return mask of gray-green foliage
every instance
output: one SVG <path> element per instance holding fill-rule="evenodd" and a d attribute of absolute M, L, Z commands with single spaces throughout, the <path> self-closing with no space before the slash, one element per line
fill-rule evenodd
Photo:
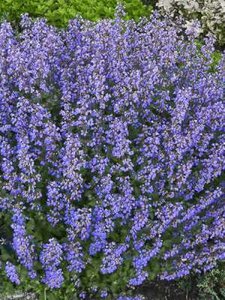
<path fill-rule="evenodd" d="M 197 285 L 199 292 L 199 299 L 204 300 L 208 299 L 213 300 L 221 300 L 225 299 L 225 271 L 224 264 L 223 264 L 214 269 L 200 278 L 198 283 Z"/>

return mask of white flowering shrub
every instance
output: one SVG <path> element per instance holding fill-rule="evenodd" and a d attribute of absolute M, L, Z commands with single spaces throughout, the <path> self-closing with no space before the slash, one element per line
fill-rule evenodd
<path fill-rule="evenodd" d="M 194 20 L 198 19 L 201 25 L 201 29 L 198 33 L 206 33 L 210 32 L 216 37 L 219 44 L 221 45 L 225 45 L 225 0 L 199 0 L 195 1 L 191 0 L 158 0 L 157 7 L 162 11 L 169 14 L 174 17 L 181 15 L 186 18 L 187 22 L 187 28 L 193 24 Z"/>

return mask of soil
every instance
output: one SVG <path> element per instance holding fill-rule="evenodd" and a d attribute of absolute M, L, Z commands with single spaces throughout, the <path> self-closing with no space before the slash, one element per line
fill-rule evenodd
<path fill-rule="evenodd" d="M 198 294 L 196 288 L 192 288 L 190 292 L 190 290 L 185 290 L 178 286 L 177 283 L 173 283 L 165 281 L 159 281 L 161 282 L 156 282 L 148 283 L 139 288 L 138 288 L 137 292 L 145 296 L 147 300 L 199 300 Z"/>

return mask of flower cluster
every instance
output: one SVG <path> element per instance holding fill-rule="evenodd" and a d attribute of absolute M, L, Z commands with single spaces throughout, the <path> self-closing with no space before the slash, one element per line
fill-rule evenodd
<path fill-rule="evenodd" d="M 187 37 L 182 35 L 182 29 L 171 21 L 154 14 L 150 21 L 143 19 L 138 23 L 121 19 L 119 10 L 114 20 L 103 20 L 96 24 L 79 18 L 71 21 L 67 29 L 59 31 L 41 19 L 34 22 L 24 15 L 20 32 L 14 32 L 9 23 L 1 23 L 0 31 L 0 209 L 12 234 L 7 241 L 12 253 L 11 262 L 2 260 L 8 279 L 19 285 L 19 279 L 14 266 L 15 261 L 27 270 L 29 276 L 45 284 L 52 289 L 61 287 L 64 281 L 70 279 L 76 288 L 77 296 L 84 300 L 90 292 L 96 298 L 116 297 L 127 289 L 140 285 L 150 277 L 172 280 L 194 272 L 202 272 L 214 267 L 218 260 L 224 259 L 225 218 L 224 196 L 225 166 L 225 56 L 212 71 L 213 40 L 207 39 L 201 49 L 194 42 L 196 34 L 192 31 Z M 140 299 L 124 295 L 117 299 Z"/>
<path fill-rule="evenodd" d="M 17 285 L 21 284 L 20 283 L 20 282 L 16 268 L 13 264 L 7 261 L 5 267 L 5 271 L 7 276 L 11 282 L 16 284 Z"/>
<path fill-rule="evenodd" d="M 62 253 L 62 246 L 53 238 L 49 240 L 49 243 L 43 245 L 43 249 L 40 255 L 40 261 L 44 268 L 45 272 L 45 276 L 43 280 L 50 288 L 56 288 L 60 287 L 64 279 L 63 278 L 62 269 L 58 269 L 57 267 L 59 266 L 61 262 Z"/>
<path fill-rule="evenodd" d="M 21 212 L 21 211 L 15 209 L 13 214 L 12 223 L 11 228 L 12 226 L 13 232 L 13 241 L 12 245 L 14 249 L 21 264 L 25 266 L 28 271 L 31 278 L 35 278 L 36 277 L 36 273 L 33 268 L 33 262 L 35 258 L 34 247 L 34 245 L 31 245 L 30 240 L 31 242 L 32 237 L 26 235 L 25 221 Z"/>

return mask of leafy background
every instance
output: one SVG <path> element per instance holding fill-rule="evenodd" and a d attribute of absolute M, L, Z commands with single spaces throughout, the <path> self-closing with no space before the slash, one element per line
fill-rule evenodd
<path fill-rule="evenodd" d="M 82 0 L 84 1 L 76 0 L 29 0 L 25 1 L 17 0 L 7 0 L 3 1 L 0 1 L 0 19 L 6 19 L 16 24 L 20 19 L 21 14 L 28 13 L 32 17 L 45 17 L 50 24 L 60 27 L 63 27 L 67 25 L 69 20 L 79 15 L 86 19 L 94 21 L 104 18 L 113 18 L 117 4 L 117 0 Z M 123 4 L 127 13 L 127 18 L 138 20 L 142 16 L 149 16 L 152 10 L 152 6 L 143 4 L 140 0 L 124 0 Z"/>

